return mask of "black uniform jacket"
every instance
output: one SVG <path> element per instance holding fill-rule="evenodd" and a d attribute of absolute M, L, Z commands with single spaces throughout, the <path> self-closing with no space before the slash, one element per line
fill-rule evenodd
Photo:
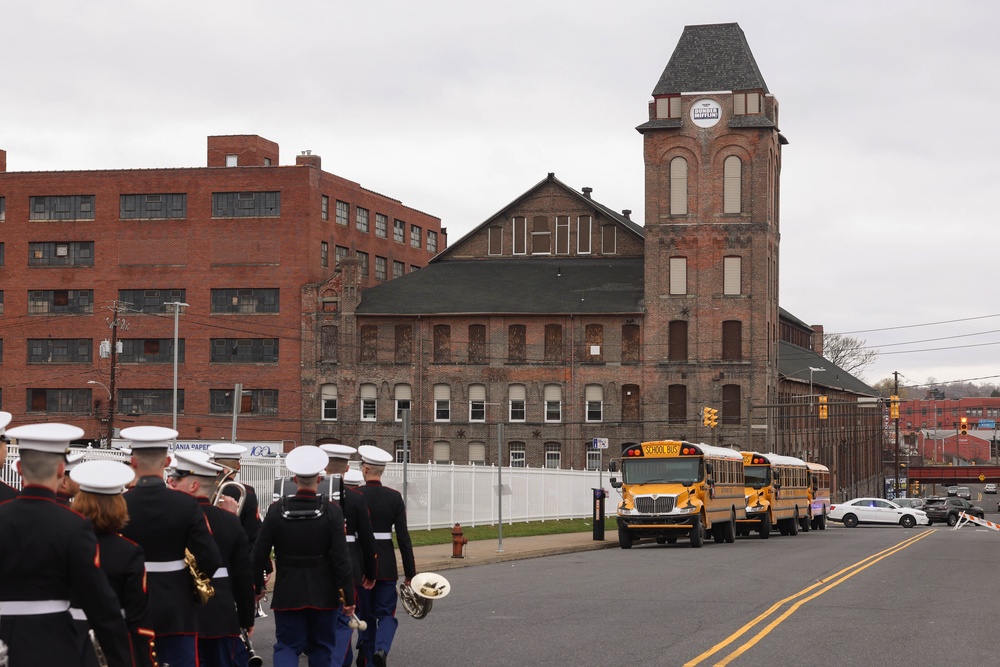
<path fill-rule="evenodd" d="M 354 605 L 353 567 L 347 550 L 343 514 L 340 507 L 309 491 L 300 491 L 295 495 L 276 502 L 269 507 L 253 550 L 252 561 L 259 591 L 262 587 L 263 581 L 261 574 L 273 548 L 276 562 L 276 578 L 271 608 L 276 610 L 313 609 L 335 609 L 340 606 L 342 594 L 346 605 Z M 282 517 L 286 511 L 303 518 Z M 312 510 L 319 510 L 318 517 Z"/>
<path fill-rule="evenodd" d="M 154 636 L 147 619 L 148 599 L 143 549 L 132 541 L 117 534 L 103 533 L 97 536 L 101 557 L 101 567 L 117 597 L 131 636 L 133 659 L 137 666 L 153 666 L 150 641 Z"/>
<path fill-rule="evenodd" d="M 128 631 L 121 615 L 119 602 L 100 567 L 100 555 L 97 540 L 89 520 L 68 508 L 58 505 L 51 489 L 28 485 L 15 500 L 0 504 L 0 601 L 20 601 L 79 600 L 101 645 L 110 666 L 132 666 Z M 69 667 L 81 664 L 77 636 L 68 611 L 34 615 L 3 615 L 0 619 L 0 638 L 8 647 L 10 664 L 18 667 Z"/>
<path fill-rule="evenodd" d="M 413 550 L 407 526 L 405 508 L 401 494 L 394 489 L 384 486 L 379 481 L 369 481 L 358 490 L 365 497 L 375 538 L 377 559 L 377 578 L 395 580 L 399 577 L 391 534 L 394 527 L 406 578 L 411 579 L 416 573 Z"/>
<path fill-rule="evenodd" d="M 344 512 L 349 551 L 351 555 L 354 569 L 354 579 L 356 584 L 362 583 L 363 579 L 375 580 L 377 576 L 376 548 L 371 521 L 365 498 L 357 488 L 347 487 L 344 492 L 344 496 L 340 503 Z"/>
<path fill-rule="evenodd" d="M 0 503 L 13 499 L 19 494 L 18 490 L 10 486 L 4 482 L 0 481 Z M 2 442 L 0 446 L 5 446 Z"/>
<path fill-rule="evenodd" d="M 222 559 L 222 565 L 227 571 L 227 577 L 213 577 L 214 595 L 208 603 L 198 607 L 199 637 L 220 637 L 239 636 L 241 628 L 253 628 L 255 605 L 253 580 L 250 567 L 250 549 L 244 529 L 236 515 L 210 504 L 207 498 L 199 498 L 202 508 L 208 520 Z"/>
<path fill-rule="evenodd" d="M 163 572 L 155 571 L 155 563 L 171 563 L 184 560 L 186 547 L 195 557 L 199 570 L 209 577 L 221 566 L 221 559 L 203 511 L 197 499 L 185 493 L 168 488 L 162 478 L 157 476 L 144 476 L 138 480 L 135 487 L 124 493 L 130 519 L 121 534 L 140 545 L 144 549 L 149 593 L 149 621 L 157 635 L 194 634 L 198 632 L 193 580 L 187 567 Z"/>

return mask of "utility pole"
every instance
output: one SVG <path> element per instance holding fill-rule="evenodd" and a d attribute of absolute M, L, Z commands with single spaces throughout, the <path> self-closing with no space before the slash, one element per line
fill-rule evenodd
<path fill-rule="evenodd" d="M 107 430 L 106 449 L 111 447 L 114 434 L 114 426 L 116 378 L 116 371 L 118 356 L 118 327 L 128 330 L 128 323 L 123 318 L 119 317 L 119 313 L 125 310 L 125 304 L 116 300 L 111 304 L 112 317 L 106 320 L 112 332 L 109 352 L 110 364 L 109 396 L 108 405 Z"/>
<path fill-rule="evenodd" d="M 900 465 L 899 457 L 900 455 L 899 432 L 899 418 L 897 415 L 894 420 L 895 455 L 894 482 L 894 498 L 898 497 L 899 491 Z M 898 372 L 894 371 L 894 390 L 893 395 L 898 397 Z"/>

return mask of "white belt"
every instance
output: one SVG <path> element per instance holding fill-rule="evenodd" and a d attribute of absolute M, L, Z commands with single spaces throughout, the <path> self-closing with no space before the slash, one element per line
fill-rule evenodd
<path fill-rule="evenodd" d="M 65 612 L 70 608 L 70 604 L 68 600 L 39 600 L 35 601 L 0 601 L 0 616 L 8 615 L 15 616 L 38 615 Z"/>
<path fill-rule="evenodd" d="M 173 560 L 175 561 L 147 562 L 145 564 L 145 568 L 147 572 L 155 572 L 159 573 L 166 572 L 179 571 L 185 569 L 186 565 L 184 560 Z"/>
<path fill-rule="evenodd" d="M 346 535 L 345 538 L 347 542 L 354 542 L 358 539 L 356 535 Z"/>
<path fill-rule="evenodd" d="M 211 579 L 224 578 L 228 578 L 228 571 L 226 567 L 221 567 L 216 570 Z"/>
<path fill-rule="evenodd" d="M 69 611 L 71 616 L 75 620 L 82 621 L 86 621 L 87 619 L 86 615 L 82 609 L 70 607 Z"/>
<path fill-rule="evenodd" d="M 377 540 L 392 540 L 392 532 L 375 532 L 373 537 Z"/>

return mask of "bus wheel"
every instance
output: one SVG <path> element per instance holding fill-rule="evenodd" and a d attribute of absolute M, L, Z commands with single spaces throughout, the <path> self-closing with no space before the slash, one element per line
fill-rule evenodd
<path fill-rule="evenodd" d="M 760 526 L 758 530 L 759 536 L 762 539 L 768 539 L 770 535 L 772 526 L 770 516 L 769 514 L 765 512 L 760 522 Z"/>
<path fill-rule="evenodd" d="M 727 543 L 734 543 L 736 535 L 736 526 L 735 511 L 731 515 L 730 521 L 726 524 L 723 530 L 724 534 L 724 541 Z"/>
<path fill-rule="evenodd" d="M 689 532 L 689 537 L 692 548 L 699 548 L 703 546 L 704 540 L 704 529 L 700 519 L 700 517 L 695 517 L 694 522 Z"/>
<path fill-rule="evenodd" d="M 662 535 L 660 535 L 655 538 L 655 540 L 658 545 L 662 545 L 666 543 L 667 541 L 667 537 Z"/>
<path fill-rule="evenodd" d="M 620 526 L 618 530 L 619 544 L 621 549 L 630 549 L 633 544 L 633 539 L 626 528 Z"/>
<path fill-rule="evenodd" d="M 677 536 L 669 536 L 665 538 L 665 539 L 668 544 L 676 544 L 677 540 Z"/>
<path fill-rule="evenodd" d="M 716 522 L 710 530 L 712 536 L 715 543 L 721 543 L 724 541 L 725 537 L 724 527 L 723 524 Z"/>
<path fill-rule="evenodd" d="M 778 519 L 777 524 L 778 530 L 780 535 L 784 536 L 788 536 L 788 520 L 784 519 Z"/>
<path fill-rule="evenodd" d="M 825 530 L 826 528 L 827 518 L 826 511 L 824 508 L 823 514 L 817 518 L 817 526 L 818 530 Z"/>
<path fill-rule="evenodd" d="M 800 520 L 798 514 L 798 509 L 796 508 L 793 518 L 788 520 L 788 534 L 791 536 L 797 536 L 799 532 L 799 524 Z"/>
<path fill-rule="evenodd" d="M 801 532 L 809 532 L 812 526 L 812 522 L 811 517 L 807 516 L 807 517 L 801 519 L 799 524 Z"/>

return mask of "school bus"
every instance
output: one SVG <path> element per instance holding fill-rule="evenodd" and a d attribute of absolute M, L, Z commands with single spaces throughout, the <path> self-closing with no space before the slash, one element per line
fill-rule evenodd
<path fill-rule="evenodd" d="M 817 463 L 807 462 L 810 476 L 809 494 L 810 506 L 810 513 L 809 517 L 811 528 L 819 530 L 825 530 L 830 503 L 830 490 L 831 478 L 829 469 L 825 466 Z"/>
<path fill-rule="evenodd" d="M 735 451 L 709 445 L 667 440 L 624 446 L 620 461 L 614 458 L 608 465 L 612 473 L 621 471 L 621 480 L 611 477 L 611 484 L 622 496 L 617 512 L 619 544 L 622 549 L 629 549 L 637 539 L 654 538 L 658 544 L 675 543 L 679 536 L 688 536 L 692 548 L 702 547 L 706 535 L 711 535 L 716 542 L 733 543 L 735 539 L 736 522 L 744 518 L 744 482 L 742 457 Z"/>
<path fill-rule="evenodd" d="M 742 452 L 746 485 L 746 500 L 745 519 L 739 522 L 738 534 L 747 535 L 755 529 L 761 539 L 767 539 L 775 526 L 782 535 L 797 535 L 800 528 L 807 531 L 810 525 L 809 470 L 805 462 L 798 458 L 768 453 Z"/>

